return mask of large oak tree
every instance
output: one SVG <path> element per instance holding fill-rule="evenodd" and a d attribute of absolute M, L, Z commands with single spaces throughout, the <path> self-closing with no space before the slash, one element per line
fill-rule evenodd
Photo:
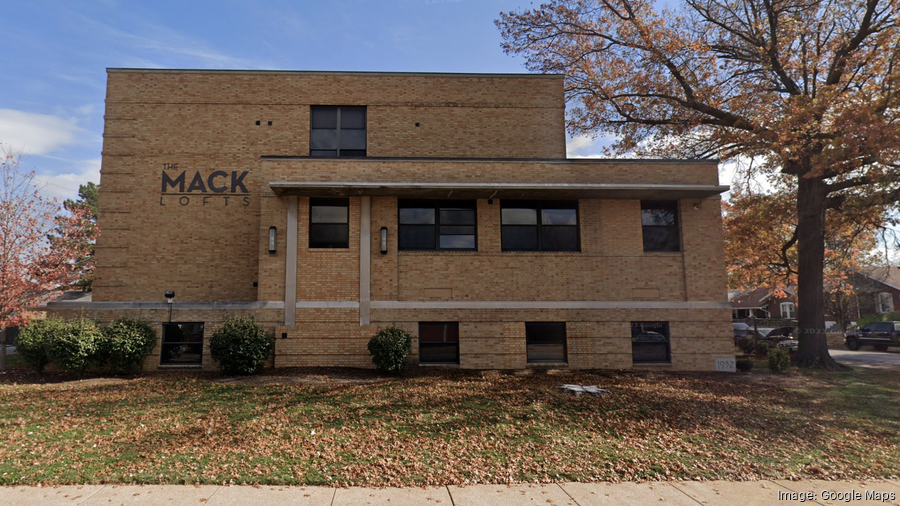
<path fill-rule="evenodd" d="M 616 135 L 612 153 L 646 156 L 734 159 L 753 159 L 756 169 L 785 181 L 796 191 L 798 308 L 800 348 L 795 360 L 801 365 L 835 367 L 827 349 L 823 318 L 826 210 L 862 209 L 871 205 L 890 205 L 900 200 L 900 37 L 897 0 L 681 0 L 672 11 L 657 9 L 662 4 L 651 0 L 557 0 L 529 10 L 501 14 L 498 23 L 507 53 L 524 55 L 529 70 L 565 74 L 566 99 L 573 105 L 568 124 L 570 134 L 606 132 Z"/>

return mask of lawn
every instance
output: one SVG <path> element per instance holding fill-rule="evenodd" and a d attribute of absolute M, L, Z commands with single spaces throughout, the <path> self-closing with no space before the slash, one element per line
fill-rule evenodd
<path fill-rule="evenodd" d="M 0 379 L 0 484 L 125 483 L 235 483 L 333 485 L 407 485 L 611 480 L 807 478 L 893 477 L 900 468 L 900 373 L 857 369 L 849 372 L 776 375 L 763 372 L 720 374 L 640 372 L 548 373 L 517 374 L 422 370 L 398 378 L 380 378 L 369 372 L 344 372 L 363 380 L 330 381 L 327 373 L 296 371 L 296 375 L 326 379 L 316 385 L 288 384 L 297 378 L 261 377 L 248 383 L 232 382 L 212 374 L 155 374 L 136 378 L 65 381 L 28 376 Z M 554 388 L 560 383 L 596 384 L 613 392 L 603 397 L 565 395 Z"/>

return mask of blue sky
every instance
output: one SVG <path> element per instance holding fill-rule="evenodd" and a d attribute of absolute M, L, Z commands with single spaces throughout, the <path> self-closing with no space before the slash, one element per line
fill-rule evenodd
<path fill-rule="evenodd" d="M 46 194 L 65 198 L 75 196 L 79 183 L 99 180 L 106 74 L 106 67 L 277 69 L 318 70 L 475 72 L 524 72 L 522 60 L 505 55 L 500 47 L 501 38 L 494 22 L 500 11 L 521 10 L 532 6 L 525 0 L 337 0 L 327 1 L 161 0 L 151 1 L 101 0 L 29 0 L 5 3 L 0 41 L 6 70 L 0 77 L 0 141 L 27 154 L 23 165 L 37 171 Z M 569 156 L 590 156 L 600 154 L 600 144 L 585 138 L 569 140 Z"/>

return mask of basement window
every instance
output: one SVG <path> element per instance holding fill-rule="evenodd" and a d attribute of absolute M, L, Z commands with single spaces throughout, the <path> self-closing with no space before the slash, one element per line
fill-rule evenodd
<path fill-rule="evenodd" d="M 162 338 L 160 360 L 160 365 L 202 365 L 204 322 L 180 322 L 178 323 L 162 323 Z"/>
<path fill-rule="evenodd" d="M 419 362 L 425 364 L 459 364 L 459 322 L 424 322 L 419 324 Z"/>
<path fill-rule="evenodd" d="M 671 363 L 671 358 L 670 347 L 669 326 L 669 322 L 631 322 L 632 349 L 633 357 L 633 363 Z"/>
<path fill-rule="evenodd" d="M 528 363 L 567 363 L 566 339 L 566 329 L 565 322 L 526 322 L 526 351 Z"/>

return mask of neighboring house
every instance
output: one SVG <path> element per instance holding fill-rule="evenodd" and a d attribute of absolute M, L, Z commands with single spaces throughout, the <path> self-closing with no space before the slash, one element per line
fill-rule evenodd
<path fill-rule="evenodd" d="M 900 311 L 900 267 L 891 265 L 871 268 L 867 271 L 860 271 L 852 281 L 857 288 L 855 295 L 850 301 L 857 313 L 863 316 L 870 314 L 883 314 Z"/>
<path fill-rule="evenodd" d="M 52 302 L 50 311 L 71 317 L 83 313 L 103 321 L 125 316 L 151 318 L 157 325 L 161 341 L 144 367 L 215 367 L 209 356 L 209 336 L 230 315 L 252 315 L 275 336 L 274 366 L 373 366 L 365 344 L 378 329 L 397 324 L 415 337 L 409 362 L 468 368 L 514 369 L 540 365 L 576 368 L 666 367 L 683 370 L 713 370 L 716 358 L 733 357 L 722 236 L 717 162 L 709 160 L 614 160 L 566 159 L 564 78 L 560 75 L 535 75 L 108 69 L 99 224 L 92 302 Z M 170 289 L 176 295 L 169 305 L 163 295 Z"/>
<path fill-rule="evenodd" d="M 729 293 L 729 301 L 732 308 L 732 320 L 743 320 L 751 318 L 779 320 L 796 320 L 796 290 L 792 287 L 785 287 L 778 290 L 766 287 L 761 287 L 750 291 L 734 291 Z"/>

